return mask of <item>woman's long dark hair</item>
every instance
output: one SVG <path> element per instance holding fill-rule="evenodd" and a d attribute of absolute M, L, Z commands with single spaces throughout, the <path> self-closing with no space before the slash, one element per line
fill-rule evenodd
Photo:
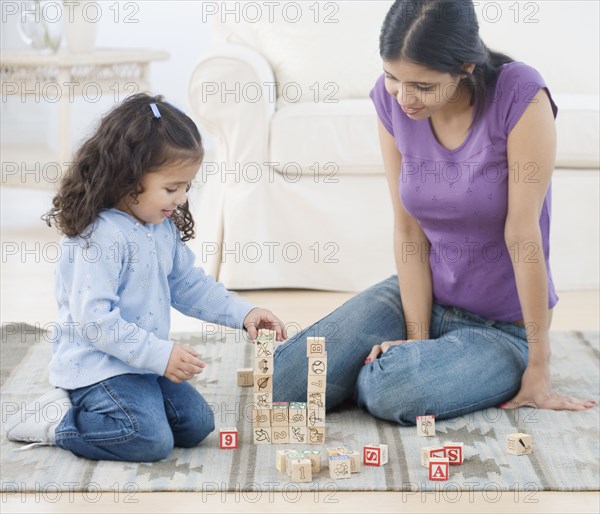
<path fill-rule="evenodd" d="M 164 101 L 162 96 L 151 96 L 140 92 L 129 97 L 102 119 L 94 135 L 83 144 L 75 154 L 74 159 L 60 183 L 58 192 L 53 199 L 53 208 L 42 217 L 50 227 L 53 223 L 66 236 L 88 238 L 93 228 L 93 223 L 101 210 L 114 207 L 128 194 L 135 202 L 142 191 L 140 182 L 144 174 L 155 171 L 166 164 L 180 161 L 200 162 L 204 154 L 201 137 L 195 124 L 187 115 Z M 182 240 L 186 241 L 194 237 L 194 222 L 187 201 L 175 210 L 171 217 L 181 234 Z M 151 107 L 152 103 L 156 104 L 160 117 L 155 116 Z"/>
<path fill-rule="evenodd" d="M 385 17 L 380 36 L 380 55 L 384 61 L 392 62 L 401 59 L 456 76 L 462 76 L 470 92 L 470 105 L 476 104 L 475 119 L 481 115 L 485 107 L 484 101 L 489 86 L 495 84 L 500 66 L 513 60 L 507 55 L 489 50 L 479 36 L 479 27 L 472 0 L 397 0 L 392 6 Z M 466 76 L 463 67 L 465 63 L 476 64 L 473 73 Z"/>

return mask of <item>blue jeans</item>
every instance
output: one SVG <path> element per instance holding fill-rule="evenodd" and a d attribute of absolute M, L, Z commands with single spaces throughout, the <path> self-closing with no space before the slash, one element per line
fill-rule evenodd
<path fill-rule="evenodd" d="M 214 414 L 202 396 L 187 382 L 176 384 L 164 377 L 153 374 L 127 374 L 117 376 L 89 386 L 69 391 L 72 407 L 56 428 L 56 445 L 79 456 L 95 460 L 112 460 L 138 462 L 156 461 L 168 457 L 174 446 L 189 448 L 198 445 L 214 428 Z"/>
<path fill-rule="evenodd" d="M 406 339 L 406 330 L 397 277 L 392 276 L 357 295 L 333 312 L 276 349 L 273 384 L 274 401 L 306 401 L 307 375 L 306 336 L 325 336 L 328 359 L 326 397 L 326 409 L 332 409 L 351 399 L 376 417 L 407 425 L 415 425 L 417 415 L 432 414 L 439 419 L 452 418 L 497 405 L 510 399 L 518 392 L 522 375 L 527 365 L 528 346 L 525 328 L 517 323 L 490 320 L 456 307 L 433 304 L 430 323 L 430 339 L 412 341 L 393 347 L 369 364 L 363 364 L 373 346 L 382 342 Z"/>

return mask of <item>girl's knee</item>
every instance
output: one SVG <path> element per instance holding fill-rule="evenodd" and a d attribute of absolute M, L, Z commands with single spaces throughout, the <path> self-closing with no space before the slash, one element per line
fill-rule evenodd
<path fill-rule="evenodd" d="M 211 408 L 204 401 L 199 408 L 191 410 L 187 413 L 185 420 L 181 420 L 176 427 L 175 436 L 175 442 L 176 446 L 186 448 L 194 447 L 201 443 L 209 434 L 215 430 L 214 414 Z"/>

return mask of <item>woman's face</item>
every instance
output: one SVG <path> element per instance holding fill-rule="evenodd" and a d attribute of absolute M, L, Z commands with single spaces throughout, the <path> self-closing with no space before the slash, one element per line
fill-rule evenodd
<path fill-rule="evenodd" d="M 385 85 L 388 92 L 395 97 L 403 111 L 411 118 L 417 120 L 429 118 L 436 112 L 446 109 L 449 113 L 454 110 L 460 111 L 464 105 L 469 105 L 469 96 L 466 88 L 459 86 L 461 77 L 437 71 L 403 60 L 396 61 L 384 61 L 383 66 L 385 73 Z M 469 71 L 469 65 L 464 70 Z"/>

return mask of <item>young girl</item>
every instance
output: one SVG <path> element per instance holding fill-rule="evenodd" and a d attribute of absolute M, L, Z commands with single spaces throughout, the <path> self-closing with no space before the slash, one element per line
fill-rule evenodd
<path fill-rule="evenodd" d="M 413 426 L 418 415 L 433 414 L 439 418 L 450 418 L 497 405 L 508 409 L 526 405 L 547 409 L 583 410 L 595 403 L 561 395 L 551 388 L 549 330 L 552 309 L 557 301 L 549 265 L 550 184 L 556 147 L 554 119 L 558 110 L 540 74 L 532 67 L 486 48 L 481 39 L 472 1 L 398 0 L 392 5 L 381 28 L 380 49 L 384 72 L 370 93 L 379 118 L 380 143 L 394 210 L 397 275 L 368 289 L 275 351 L 274 401 L 303 401 L 306 389 L 305 336 L 326 336 L 329 357 L 326 400 L 329 409 L 351 398 L 375 416 Z"/>
<path fill-rule="evenodd" d="M 202 139 L 191 118 L 158 97 L 139 94 L 129 97 L 102 120 L 96 133 L 80 148 L 45 219 L 64 234 L 56 278 L 59 329 L 55 332 L 49 380 L 56 388 L 6 422 L 8 439 L 53 444 L 89 459 L 152 461 L 166 458 L 174 447 L 195 447 L 214 429 L 213 413 L 202 396 L 187 381 L 203 371 L 205 364 L 193 348 L 169 341 L 170 306 L 187 315 L 236 328 L 245 328 L 253 340 L 261 327 L 275 330 L 278 341 L 286 337 L 284 326 L 269 310 L 257 308 L 230 292 L 194 265 L 194 255 L 184 242 L 194 237 L 194 224 L 186 195 L 203 159 Z"/>

